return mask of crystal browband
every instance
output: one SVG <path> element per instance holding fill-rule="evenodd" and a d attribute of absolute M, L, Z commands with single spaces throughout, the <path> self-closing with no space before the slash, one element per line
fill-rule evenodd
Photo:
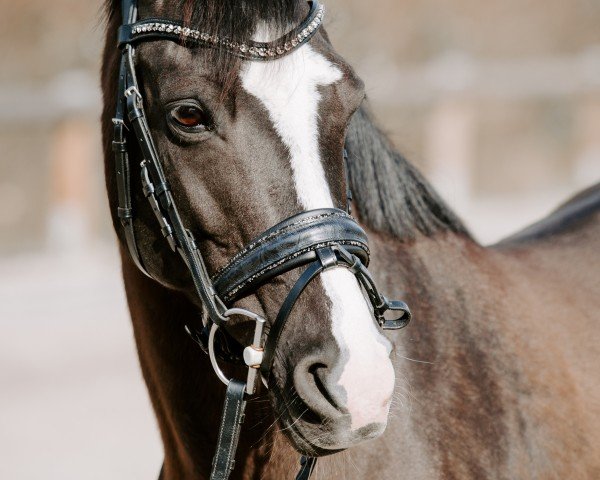
<path fill-rule="evenodd" d="M 299 46 L 307 42 L 314 35 L 321 25 L 324 17 L 324 7 L 315 0 L 310 2 L 310 10 L 304 21 L 294 30 L 271 42 L 262 42 L 248 41 L 241 43 L 233 41 L 225 37 L 221 37 L 190 28 L 178 22 L 161 19 L 146 19 L 132 24 L 120 26 L 119 35 L 119 46 L 143 40 L 148 40 L 153 38 L 162 39 L 168 39 L 187 44 L 191 43 L 207 47 L 225 49 L 234 55 L 244 59 L 265 61 L 282 57 L 290 53 Z"/>

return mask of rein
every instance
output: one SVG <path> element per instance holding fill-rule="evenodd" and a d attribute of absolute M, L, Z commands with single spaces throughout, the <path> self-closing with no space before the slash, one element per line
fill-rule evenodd
<path fill-rule="evenodd" d="M 118 43 L 121 53 L 112 145 L 115 157 L 118 198 L 117 214 L 121 224 L 129 254 L 138 269 L 152 279 L 145 266 L 137 244 L 134 223 L 128 143 L 129 136 L 133 136 L 141 151 L 143 159 L 140 165 L 143 192 L 155 216 L 163 235 L 171 250 L 179 253 L 190 272 L 196 292 L 205 310 L 201 332 L 186 325 L 186 330 L 208 355 L 217 377 L 227 386 L 217 447 L 212 466 L 210 480 L 227 480 L 232 470 L 247 398 L 255 393 L 259 378 L 268 383 L 277 343 L 296 302 L 309 283 L 326 269 L 342 267 L 353 273 L 370 300 L 375 318 L 382 329 L 401 329 L 409 323 L 411 316 L 408 306 L 402 301 L 390 301 L 380 294 L 367 268 L 369 261 L 369 248 L 366 234 L 348 212 L 331 208 L 303 212 L 287 219 L 263 233 L 234 256 L 227 265 L 211 277 L 191 231 L 184 225 L 176 205 L 149 128 L 135 71 L 135 44 L 148 40 L 169 40 L 188 46 L 219 48 L 249 61 L 266 61 L 276 59 L 288 54 L 310 40 L 322 24 L 324 9 L 316 0 L 309 2 L 310 10 L 304 21 L 296 28 L 279 39 L 268 43 L 253 42 L 235 43 L 228 39 L 206 34 L 170 20 L 152 19 L 137 20 L 137 0 L 122 0 L 122 24 L 119 30 Z M 266 320 L 253 312 L 230 307 L 235 301 L 256 291 L 258 287 L 287 272 L 306 267 L 286 297 L 268 333 L 264 334 Z M 243 347 L 223 329 L 230 317 L 235 315 L 247 317 L 256 323 L 252 345 Z M 226 378 L 218 364 L 218 359 L 248 366 L 246 381 Z M 301 468 L 295 480 L 307 480 L 315 468 L 316 458 L 301 457 Z M 348 211 L 351 197 L 348 193 Z"/>

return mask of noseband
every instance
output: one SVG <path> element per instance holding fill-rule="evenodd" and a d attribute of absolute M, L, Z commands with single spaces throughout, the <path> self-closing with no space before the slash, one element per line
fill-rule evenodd
<path fill-rule="evenodd" d="M 134 227 L 127 129 L 135 139 L 144 158 L 140 166 L 143 192 L 172 251 L 178 252 L 189 269 L 196 292 L 205 310 L 204 327 L 199 332 L 189 326 L 185 328 L 208 354 L 217 375 L 227 386 L 227 390 L 217 450 L 213 462 L 211 480 L 226 480 L 232 470 L 247 396 L 254 394 L 259 376 L 268 383 L 277 343 L 296 302 L 309 283 L 325 270 L 333 268 L 346 268 L 356 277 L 371 303 L 375 319 L 383 329 L 401 329 L 409 323 L 411 315 L 405 302 L 387 300 L 378 290 L 368 271 L 369 251 L 366 233 L 347 212 L 331 208 L 306 211 L 287 219 L 258 236 L 232 258 L 226 266 L 210 276 L 192 233 L 183 223 L 171 191 L 149 128 L 135 71 L 135 44 L 149 40 L 170 40 L 189 47 L 219 48 L 248 61 L 267 61 L 283 57 L 310 40 L 322 23 L 324 9 L 316 0 L 309 2 L 310 10 L 304 21 L 296 28 L 277 40 L 267 43 L 249 41 L 242 43 L 191 29 L 181 23 L 162 19 L 148 19 L 137 21 L 137 0 L 122 0 L 122 24 L 119 29 L 118 42 L 121 53 L 113 142 L 118 194 L 118 214 L 130 256 L 137 267 L 150 278 L 137 245 Z M 277 316 L 266 335 L 262 335 L 267 322 L 260 315 L 230 306 L 236 301 L 255 292 L 262 285 L 287 272 L 300 268 L 304 270 L 284 300 Z M 242 315 L 255 321 L 253 344 L 244 348 L 222 329 L 232 315 Z M 227 378 L 218 365 L 218 359 L 247 365 L 249 373 L 245 382 Z M 303 458 L 298 480 L 308 478 L 314 467 L 315 459 Z"/>

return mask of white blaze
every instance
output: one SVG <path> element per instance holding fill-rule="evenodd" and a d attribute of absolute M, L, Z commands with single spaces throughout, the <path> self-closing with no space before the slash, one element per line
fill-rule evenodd
<path fill-rule="evenodd" d="M 247 62 L 241 75 L 242 84 L 245 90 L 260 100 L 267 110 L 276 131 L 289 150 L 292 170 L 299 201 L 305 209 L 330 208 L 334 206 L 321 162 L 318 138 L 318 105 L 321 98 L 317 87 L 331 84 L 343 78 L 341 71 L 307 44 L 282 59 L 266 62 Z M 336 268 L 324 272 L 321 277 L 325 290 L 331 301 L 332 332 L 346 361 L 333 375 L 339 375 L 338 384 L 345 389 L 347 396 L 346 406 L 352 417 L 352 428 L 356 429 L 373 422 L 386 423 L 394 382 L 394 372 L 389 358 L 390 344 L 378 331 L 373 322 L 369 308 L 353 274 L 343 268 Z"/>

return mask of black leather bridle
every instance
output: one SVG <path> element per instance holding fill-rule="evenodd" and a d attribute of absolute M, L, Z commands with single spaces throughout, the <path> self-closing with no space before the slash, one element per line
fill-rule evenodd
<path fill-rule="evenodd" d="M 409 323 L 411 315 L 405 302 L 388 300 L 379 293 L 368 271 L 369 252 L 366 234 L 348 212 L 331 208 L 303 212 L 287 219 L 266 231 L 236 254 L 224 268 L 210 276 L 192 233 L 184 224 L 177 208 L 148 126 L 134 65 L 136 43 L 147 40 L 171 40 L 189 47 L 197 46 L 223 49 L 248 61 L 266 61 L 281 58 L 308 41 L 321 25 L 324 8 L 315 0 L 310 2 L 310 13 L 298 27 L 279 39 L 268 43 L 253 42 L 239 43 L 192 29 L 179 22 L 160 19 L 137 20 L 137 0 L 122 0 L 122 24 L 119 29 L 118 44 L 121 51 L 113 140 L 118 194 L 118 214 L 130 256 L 137 267 L 151 278 L 141 257 L 135 235 L 128 150 L 128 140 L 134 137 L 144 158 L 140 165 L 142 190 L 172 251 L 178 252 L 189 269 L 196 292 L 205 310 L 202 331 L 186 326 L 188 332 L 208 354 L 217 375 L 228 386 L 218 443 L 211 474 L 211 480 L 226 480 L 232 469 L 247 396 L 254 394 L 259 375 L 268 383 L 277 342 L 296 301 L 310 282 L 326 269 L 338 267 L 346 268 L 354 274 L 370 300 L 376 320 L 383 329 L 401 329 Z M 266 322 L 261 316 L 243 309 L 229 307 L 236 301 L 256 291 L 258 287 L 287 272 L 302 267 L 306 267 L 288 294 L 267 334 L 262 335 Z M 243 347 L 222 329 L 232 315 L 245 316 L 255 321 L 253 345 Z M 245 382 L 227 378 L 218 366 L 218 358 L 248 366 L 248 376 Z M 317 459 L 303 457 L 298 479 L 308 479 Z M 385 318 L 386 312 L 396 312 L 394 319 Z"/>

